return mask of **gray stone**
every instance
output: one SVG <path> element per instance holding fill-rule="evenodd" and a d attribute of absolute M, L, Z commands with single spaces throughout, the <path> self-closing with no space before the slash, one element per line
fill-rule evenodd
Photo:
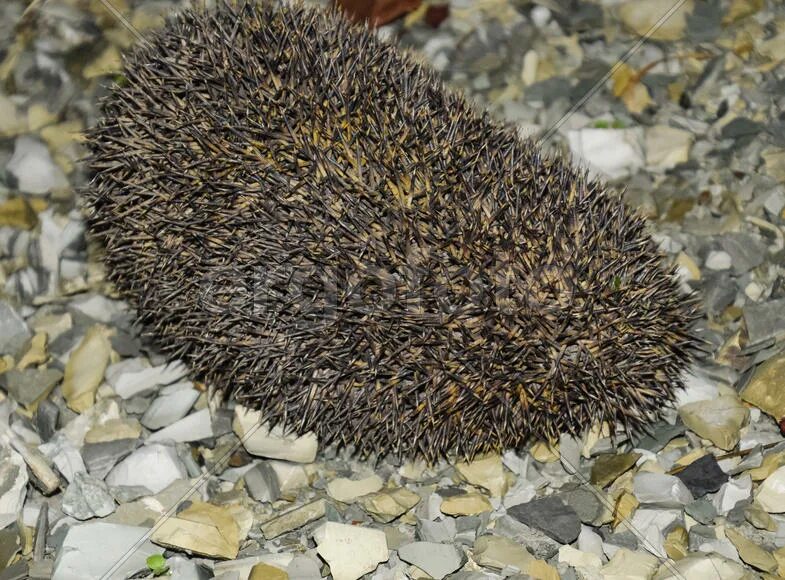
<path fill-rule="evenodd" d="M 277 476 L 274 470 L 268 463 L 263 461 L 259 463 L 245 473 L 244 476 L 246 487 L 251 497 L 257 501 L 270 503 L 276 501 L 281 497 L 280 488 Z"/>
<path fill-rule="evenodd" d="M 168 394 L 157 397 L 150 405 L 141 418 L 142 425 L 151 430 L 157 430 L 172 424 L 186 416 L 186 415 L 198 398 L 199 393 L 196 389 L 190 388 L 175 390 Z"/>
<path fill-rule="evenodd" d="M 557 554 L 561 544 L 544 533 L 518 521 L 508 515 L 505 515 L 496 520 L 494 531 L 498 534 L 505 536 L 513 540 L 527 548 L 537 559 L 548 560 Z"/>
<path fill-rule="evenodd" d="M 171 572 L 170 580 L 208 580 L 213 577 L 212 572 L 204 566 L 194 561 L 181 556 L 175 556 L 167 559 L 167 564 Z"/>
<path fill-rule="evenodd" d="M 685 512 L 701 524 L 711 524 L 718 513 L 714 504 L 711 500 L 704 497 L 690 503 L 685 506 Z"/>
<path fill-rule="evenodd" d="M 462 567 L 467 560 L 463 551 L 452 545 L 429 542 L 413 542 L 402 547 L 397 551 L 400 559 L 421 569 L 434 578 L 440 579 Z"/>
<path fill-rule="evenodd" d="M 552 538 L 564 544 L 572 543 L 578 537 L 581 527 L 581 522 L 575 510 L 564 502 L 561 498 L 554 496 L 546 496 L 508 509 L 508 514 L 517 520 L 527 525 L 543 532 Z"/>
<path fill-rule="evenodd" d="M 780 338 L 785 336 L 785 298 L 779 299 L 760 304 L 752 304 L 744 307 L 743 315 L 749 337 L 749 345 L 751 346 Z"/>
<path fill-rule="evenodd" d="M 79 520 L 85 520 L 94 517 L 104 517 L 115 511 L 115 502 L 108 489 L 107 485 L 101 480 L 87 473 L 82 472 L 76 474 L 73 480 L 66 489 L 62 499 L 62 512 Z"/>
<path fill-rule="evenodd" d="M 47 394 L 62 378 L 63 374 L 60 370 L 52 368 L 27 368 L 23 370 L 13 369 L 6 372 L 1 376 L 9 394 L 13 399 L 25 407 L 29 406 Z"/>
<path fill-rule="evenodd" d="M 138 446 L 140 440 L 127 438 L 129 439 L 118 439 L 111 441 L 95 443 L 88 443 L 84 445 L 81 451 L 82 457 L 86 467 L 90 474 L 100 479 L 104 479 L 111 469 L 120 461 L 127 456 Z"/>
<path fill-rule="evenodd" d="M 69 528 L 55 560 L 52 580 L 83 580 L 95 578 L 120 579 L 125 578 L 141 569 L 146 569 L 146 559 L 153 554 L 160 553 L 161 549 L 147 540 L 137 546 L 137 542 L 148 532 L 148 528 L 101 522 L 90 522 Z M 120 563 L 126 555 L 126 560 Z"/>
<path fill-rule="evenodd" d="M 672 475 L 647 472 L 640 472 L 634 475 L 633 481 L 634 495 L 641 504 L 650 504 L 667 508 L 679 507 L 691 502 L 693 498 L 689 490 L 680 479 Z"/>
<path fill-rule="evenodd" d="M 32 335 L 25 321 L 11 305 L 4 301 L 0 301 L 0 328 L 4 329 L 0 335 L 0 355 L 7 354 L 16 355 L 18 350 L 22 348 L 26 342 Z"/>
<path fill-rule="evenodd" d="M 147 440 L 148 442 L 161 441 L 174 441 L 180 443 L 199 441 L 213 437 L 212 422 L 209 409 L 205 408 L 197 411 L 150 435 Z"/>
<path fill-rule="evenodd" d="M 574 509 L 581 521 L 586 524 L 591 524 L 599 519 L 607 509 L 594 491 L 585 486 L 581 486 L 574 489 L 557 494 L 570 506 Z"/>
<path fill-rule="evenodd" d="M 720 245 L 724 251 L 728 253 L 731 257 L 732 262 L 731 269 L 734 274 L 738 276 L 762 264 L 767 253 L 767 246 L 762 241 L 751 235 L 743 233 L 730 233 L 722 236 L 719 241 Z"/>
<path fill-rule="evenodd" d="M 45 400 L 40 402 L 37 408 L 35 416 L 35 426 L 40 438 L 44 442 L 49 441 L 57 429 L 57 423 L 60 412 L 59 408 L 53 401 Z"/>
<path fill-rule="evenodd" d="M 286 571 L 290 580 L 321 580 L 322 576 L 320 570 L 320 564 L 314 559 L 304 555 L 296 555 L 289 564 Z"/>
<path fill-rule="evenodd" d="M 146 487 L 154 493 L 158 493 L 167 487 L 173 482 L 187 477 L 187 472 L 175 449 L 170 446 L 159 444 L 151 444 L 137 449 L 113 468 L 106 477 L 107 484 L 114 486 L 129 485 Z"/>
<path fill-rule="evenodd" d="M 674 425 L 661 421 L 647 429 L 647 434 L 634 443 L 634 448 L 647 450 L 655 453 L 659 451 L 671 440 L 683 434 L 686 430 L 686 427 L 680 420 Z"/>
<path fill-rule="evenodd" d="M 418 537 L 422 540 L 428 542 L 449 543 L 453 541 L 457 533 L 455 522 L 455 518 L 446 518 L 442 520 L 431 521 L 426 519 L 420 519 L 418 522 Z"/>

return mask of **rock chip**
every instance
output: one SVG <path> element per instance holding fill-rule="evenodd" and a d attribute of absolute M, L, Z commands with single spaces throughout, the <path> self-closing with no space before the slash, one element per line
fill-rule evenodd
<path fill-rule="evenodd" d="M 508 538 L 494 535 L 483 535 L 476 539 L 473 548 L 473 559 L 478 565 L 500 570 L 513 565 L 523 574 L 528 573 L 529 567 L 535 560 L 531 554 L 524 548 Z"/>
<path fill-rule="evenodd" d="M 757 407 L 777 420 L 785 417 L 785 351 L 767 360 L 757 367 L 745 388 L 741 393 L 741 399 Z"/>
<path fill-rule="evenodd" d="M 324 499 L 319 499 L 285 512 L 261 524 L 261 529 L 266 539 L 270 540 L 325 516 L 327 503 Z"/>
<path fill-rule="evenodd" d="M 378 475 L 374 474 L 370 476 L 362 479 L 354 480 L 346 478 L 337 478 L 330 481 L 327 486 L 327 493 L 335 500 L 345 503 L 350 503 L 360 497 L 380 490 L 385 483 Z"/>
<path fill-rule="evenodd" d="M 601 572 L 603 580 L 648 580 L 652 578 L 657 571 L 659 564 L 658 559 L 653 555 L 643 552 L 634 552 L 624 548 L 620 548 L 614 554 L 607 564 L 602 567 Z"/>
<path fill-rule="evenodd" d="M 37 139 L 23 134 L 16 139 L 13 155 L 6 166 L 6 170 L 15 177 L 18 189 L 23 192 L 36 195 L 42 195 L 52 192 L 69 188 L 69 181 L 62 169 L 54 162 L 46 145 Z"/>
<path fill-rule="evenodd" d="M 445 498 L 442 502 L 440 508 L 441 512 L 447 515 L 454 516 L 477 515 L 481 513 L 492 511 L 493 507 L 488 498 L 483 495 L 478 493 L 471 492 L 466 494 L 455 495 Z"/>
<path fill-rule="evenodd" d="M 101 480 L 83 471 L 75 475 L 62 497 L 62 512 L 78 520 L 84 520 L 96 517 L 103 517 L 107 516 L 115 511 L 115 502 L 109 491 L 108 486 Z"/>
<path fill-rule="evenodd" d="M 164 441 L 185 442 L 191 442 L 198 441 L 214 437 L 213 426 L 209 408 L 205 408 L 197 411 L 150 435 L 147 440 L 149 442 Z"/>
<path fill-rule="evenodd" d="M 719 490 L 722 485 L 728 480 L 728 476 L 720 467 L 714 455 L 709 453 L 699 458 L 680 471 L 675 474 L 684 484 L 689 490 L 695 499 L 702 497 L 708 493 L 713 493 Z"/>
<path fill-rule="evenodd" d="M 141 424 L 151 430 L 157 430 L 168 426 L 185 417 L 188 412 L 199 397 L 199 393 L 196 389 L 190 388 L 178 389 L 156 398 L 147 409 L 141 419 Z"/>
<path fill-rule="evenodd" d="M 785 513 L 785 466 L 778 469 L 765 479 L 758 489 L 755 498 L 756 502 L 765 510 L 770 513 Z"/>
<path fill-rule="evenodd" d="M 685 425 L 699 436 L 711 440 L 717 447 L 730 452 L 739 442 L 741 428 L 746 424 L 749 418 L 749 411 L 735 396 L 721 396 L 714 399 L 685 404 L 679 408 L 679 414 Z"/>
<path fill-rule="evenodd" d="M 317 546 L 317 551 L 327 562 L 334 580 L 356 580 L 362 576 L 375 570 L 379 563 L 386 562 L 389 558 L 386 537 L 382 531 L 365 527 L 348 525 L 331 522 L 326 522 L 315 531 L 313 536 Z"/>
<path fill-rule="evenodd" d="M 281 495 L 279 483 L 274 469 L 267 462 L 260 462 L 249 470 L 243 475 L 247 489 L 251 497 L 257 501 L 269 503 L 277 501 Z"/>
<path fill-rule="evenodd" d="M 712 502 L 719 515 L 726 515 L 740 502 L 749 500 L 752 493 L 752 481 L 751 476 L 747 475 L 736 478 L 734 478 L 722 485 L 720 489 L 713 498 Z"/>
<path fill-rule="evenodd" d="M 186 478 L 188 474 L 174 447 L 160 444 L 152 444 L 139 448 L 115 466 L 106 477 L 106 482 L 112 486 L 142 486 L 155 493 L 160 492 L 176 480 Z"/>
<path fill-rule="evenodd" d="M 778 568 L 778 563 L 772 554 L 745 537 L 735 530 L 726 528 L 725 533 L 726 537 L 731 541 L 736 548 L 742 561 L 755 568 L 764 572 L 772 573 Z"/>
<path fill-rule="evenodd" d="M 78 413 L 85 411 L 95 403 L 95 394 L 104 376 L 105 371 L 108 365 L 111 352 L 111 345 L 109 341 L 109 330 L 101 325 L 95 325 L 88 330 L 84 338 L 70 356 L 66 365 L 61 389 L 69 408 Z"/>
<path fill-rule="evenodd" d="M 270 428 L 268 424 L 261 424 L 261 413 L 241 406 L 236 405 L 233 423 L 233 428 L 238 437 L 242 440 L 246 450 L 252 455 L 301 463 L 310 463 L 314 461 L 318 446 L 318 441 L 315 434 L 307 433 L 301 436 L 291 435 L 285 435 L 279 426 Z"/>
<path fill-rule="evenodd" d="M 137 542 L 148 532 L 148 528 L 101 522 L 91 522 L 70 527 L 57 554 L 54 565 L 52 580 L 80 580 L 104 578 L 125 578 L 141 569 L 146 569 L 146 559 L 153 554 L 160 553 L 160 549 L 147 540 L 137 546 Z M 129 559 L 122 561 L 127 554 Z"/>
<path fill-rule="evenodd" d="M 563 544 L 569 544 L 576 540 L 581 530 L 581 522 L 575 510 L 557 496 L 547 496 L 508 508 L 508 515 L 529 526 L 539 530 Z"/>
<path fill-rule="evenodd" d="M 640 457 L 640 453 L 621 453 L 619 454 L 603 454 L 598 456 L 595 462 L 592 466 L 590 479 L 592 484 L 596 485 L 602 489 L 614 481 L 621 475 L 633 467 Z"/>
<path fill-rule="evenodd" d="M 668 508 L 680 507 L 693 501 L 693 497 L 689 490 L 680 479 L 672 475 L 647 472 L 638 472 L 633 479 L 633 486 L 634 494 L 641 504 L 648 504 Z"/>
<path fill-rule="evenodd" d="M 363 496 L 359 501 L 364 510 L 368 512 L 377 522 L 388 523 L 396 519 L 404 514 L 419 503 L 421 499 L 419 495 L 412 491 L 406 488 L 397 488 L 397 489 L 381 491 L 376 493 Z"/>
<path fill-rule="evenodd" d="M 416 566 L 434 578 L 441 579 L 462 567 L 467 560 L 463 551 L 452 545 L 429 542 L 414 542 L 400 547 L 397 554 L 403 561 Z"/>
<path fill-rule="evenodd" d="M 493 454 L 484 457 L 478 458 L 470 462 L 460 462 L 455 465 L 455 469 L 462 478 L 470 484 L 484 488 L 494 497 L 501 497 L 505 495 L 508 489 L 508 482 L 505 474 L 501 456 L 497 454 Z"/>
<path fill-rule="evenodd" d="M 235 558 L 239 550 L 240 540 L 240 530 L 237 522 L 225 508 L 199 501 L 193 501 L 184 509 L 161 521 L 158 527 L 154 529 L 150 539 L 155 543 L 167 547 L 183 550 L 187 552 L 214 558 L 227 559 Z"/>
<path fill-rule="evenodd" d="M 5 528 L 17 520 L 22 509 L 28 481 L 28 472 L 24 461 L 21 455 L 4 444 L 0 443 L 0 529 Z"/>

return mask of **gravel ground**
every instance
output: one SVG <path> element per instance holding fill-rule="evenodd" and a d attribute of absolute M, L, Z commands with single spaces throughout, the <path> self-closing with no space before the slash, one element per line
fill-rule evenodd
<path fill-rule="evenodd" d="M 379 31 L 409 49 L 493 114 L 569 156 L 623 191 L 628 202 L 650 218 L 651 232 L 677 269 L 685 290 L 699 290 L 706 315 L 699 328 L 710 353 L 690 370 L 676 404 L 645 439 L 611 441 L 608 425 L 596 425 L 580 440 L 564 436 L 556 447 L 542 443 L 465 463 L 362 462 L 345 450 L 322 448 L 313 436 L 293 438 L 265 428 L 241 439 L 257 419 L 239 406 L 208 407 L 207 386 L 189 379 L 184 365 L 163 358 L 139 339 L 132 310 L 115 296 L 85 236 L 75 192 L 84 184 L 80 131 L 96 121 L 96 101 L 119 69 L 121 53 L 134 43 L 134 34 L 97 0 L 4 1 L 0 6 L 0 498 L 0 580 L 30 577 L 64 579 L 147 577 L 246 579 L 561 578 L 785 578 L 785 158 L 785 5 L 775 0 L 492 0 L 452 0 L 446 8 L 434 1 Z M 111 0 L 135 31 L 152 29 L 185 4 L 166 0 Z M 652 31 L 670 7 L 677 8 Z"/>

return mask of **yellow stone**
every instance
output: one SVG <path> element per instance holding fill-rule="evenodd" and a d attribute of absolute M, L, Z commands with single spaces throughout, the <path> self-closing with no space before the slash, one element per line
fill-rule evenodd
<path fill-rule="evenodd" d="M 141 426 L 138 420 L 134 418 L 128 418 L 124 419 L 114 418 L 91 428 L 85 435 L 84 442 L 92 444 L 112 441 L 122 439 L 135 439 L 139 437 L 141 433 Z"/>
<path fill-rule="evenodd" d="M 689 453 L 676 460 L 675 465 L 686 467 L 698 459 L 706 455 L 708 453 L 703 449 L 696 449 Z"/>
<path fill-rule="evenodd" d="M 95 394 L 104 377 L 104 373 L 109 363 L 109 358 L 112 350 L 109 340 L 109 330 L 101 325 L 94 325 L 87 332 L 84 338 L 72 353 L 65 367 L 62 389 L 62 393 L 69 408 L 78 413 L 82 412 L 93 406 L 95 402 Z"/>
<path fill-rule="evenodd" d="M 121 55 L 118 49 L 111 44 L 92 62 L 83 68 L 83 75 L 86 79 L 90 79 L 101 76 L 116 73 L 120 71 L 122 67 Z"/>
<path fill-rule="evenodd" d="M 559 580 L 560 578 L 557 569 L 542 560 L 535 560 L 530 563 L 528 569 L 528 576 L 537 580 Z"/>
<path fill-rule="evenodd" d="M 693 402 L 682 405 L 679 409 L 679 414 L 686 426 L 700 437 L 711 440 L 716 446 L 726 451 L 730 451 L 738 444 L 740 436 L 740 430 L 747 422 L 749 418 L 749 410 L 734 396 L 721 396 L 715 399 Z"/>
<path fill-rule="evenodd" d="M 740 557 L 744 562 L 753 567 L 764 572 L 772 572 L 777 569 L 778 563 L 774 556 L 736 531 L 731 529 L 725 529 L 725 536 L 731 541 L 738 551 Z"/>
<path fill-rule="evenodd" d="M 288 580 L 288 573 L 280 569 L 270 565 L 262 563 L 254 565 L 247 580 Z"/>
<path fill-rule="evenodd" d="M 534 459 L 542 463 L 549 463 L 558 461 L 560 457 L 558 445 L 551 445 L 543 441 L 538 441 L 532 445 L 529 451 Z"/>
<path fill-rule="evenodd" d="M 672 559 L 676 561 L 686 557 L 689 549 L 688 534 L 687 530 L 682 526 L 677 526 L 667 534 L 664 543 L 664 547 L 667 555 Z"/>
<path fill-rule="evenodd" d="M 189 507 L 172 517 L 163 520 L 158 528 L 154 530 L 151 536 L 152 541 L 160 545 L 210 557 L 228 559 L 235 558 L 239 550 L 239 529 L 236 522 L 224 509 L 204 502 L 194 501 Z"/>
<path fill-rule="evenodd" d="M 399 488 L 389 491 L 382 491 L 374 494 L 370 494 L 359 499 L 360 505 L 377 521 L 383 523 L 388 523 L 401 516 L 418 504 L 421 498 L 418 494 L 406 488 Z"/>
<path fill-rule="evenodd" d="M 29 130 L 34 132 L 57 121 L 57 116 L 49 111 L 46 107 L 37 103 L 30 106 L 27 112 Z"/>
<path fill-rule="evenodd" d="M 753 481 L 763 481 L 775 471 L 785 464 L 785 451 L 778 452 L 775 452 L 764 455 L 760 466 L 746 471 L 751 476 Z"/>
<path fill-rule="evenodd" d="M 9 226 L 15 228 L 29 230 L 33 229 L 38 223 L 38 217 L 28 201 L 22 197 L 14 197 L 0 204 L 0 226 Z"/>
<path fill-rule="evenodd" d="M 755 370 L 749 382 L 740 395 L 743 400 L 757 407 L 777 420 L 785 417 L 785 352 L 767 360 Z"/>
<path fill-rule="evenodd" d="M 30 366 L 44 364 L 48 359 L 47 346 L 48 338 L 45 332 L 37 332 L 30 340 L 29 347 L 27 351 L 20 360 L 17 365 L 18 370 L 22 370 Z"/>
<path fill-rule="evenodd" d="M 470 484 L 481 487 L 489 491 L 493 497 L 502 497 L 507 491 L 508 485 L 503 466 L 501 456 L 497 454 L 482 457 L 470 462 L 461 462 L 456 464 L 455 468 L 461 477 Z"/>
<path fill-rule="evenodd" d="M 599 456 L 592 467 L 590 477 L 592 483 L 602 488 L 605 487 L 614 481 L 621 475 L 633 467 L 640 457 L 640 453 L 624 453 L 622 454 L 604 454 Z"/>
<path fill-rule="evenodd" d="M 478 493 L 468 493 L 466 494 L 453 496 L 443 499 L 440 509 L 442 513 L 453 516 L 468 515 L 477 515 L 481 513 L 492 511 L 493 507 L 489 500 L 485 496 Z"/>
<path fill-rule="evenodd" d="M 613 521 L 612 525 L 614 529 L 620 525 L 624 521 L 629 519 L 640 504 L 636 497 L 631 493 L 625 490 L 618 498 L 615 505 L 613 515 Z"/>
<path fill-rule="evenodd" d="M 621 5 L 618 11 L 619 16 L 625 25 L 639 36 L 643 36 L 650 33 L 650 38 L 654 40 L 670 41 L 679 40 L 684 36 L 687 25 L 687 16 L 694 11 L 694 0 L 687 0 L 671 13 L 670 17 L 663 19 L 669 11 L 671 4 L 664 3 L 660 0 L 629 0 Z"/>

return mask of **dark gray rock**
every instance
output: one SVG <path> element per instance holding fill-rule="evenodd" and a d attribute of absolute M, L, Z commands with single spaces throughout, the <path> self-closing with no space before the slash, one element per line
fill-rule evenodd
<path fill-rule="evenodd" d="M 558 496 L 566 502 L 569 506 L 573 508 L 582 522 L 587 524 L 591 524 L 601 517 L 605 510 L 605 506 L 602 502 L 592 490 L 585 486 L 581 486 L 574 489 L 559 493 Z"/>
<path fill-rule="evenodd" d="M 3 330 L 0 334 L 0 355 L 7 354 L 16 355 L 18 350 L 22 348 L 27 340 L 31 337 L 31 333 L 25 321 L 22 317 L 11 305 L 4 301 L 0 301 L 0 326 Z"/>
<path fill-rule="evenodd" d="M 63 374 L 60 370 L 52 368 L 27 368 L 23 370 L 13 369 L 6 372 L 2 375 L 2 380 L 10 396 L 17 402 L 26 407 L 43 397 L 62 379 Z"/>
<path fill-rule="evenodd" d="M 54 403 L 48 400 L 43 400 L 38 406 L 35 415 L 35 423 L 36 429 L 42 441 L 45 442 L 49 441 L 57 429 L 57 423 L 60 412 L 59 407 Z"/>
<path fill-rule="evenodd" d="M 749 337 L 749 345 L 751 346 L 779 338 L 785 335 L 785 298 L 782 298 L 764 303 L 745 306 L 743 315 Z"/>
<path fill-rule="evenodd" d="M 557 554 L 561 544 L 544 533 L 527 525 L 522 523 L 508 515 L 505 515 L 496 520 L 494 531 L 498 534 L 509 538 L 522 545 L 538 559 L 548 560 Z"/>
<path fill-rule="evenodd" d="M 685 485 L 690 491 L 695 499 L 702 497 L 708 493 L 712 493 L 718 491 L 722 484 L 728 480 L 729 476 L 720 468 L 716 459 L 712 454 L 708 454 L 693 462 L 684 469 L 675 474 Z"/>
<path fill-rule="evenodd" d="M 467 559 L 463 551 L 456 546 L 431 542 L 414 542 L 400 547 L 397 554 L 403 561 L 416 566 L 434 578 L 440 579 L 457 570 L 465 564 Z"/>
<path fill-rule="evenodd" d="M 556 540 L 566 545 L 577 539 L 581 528 L 581 522 L 575 510 L 558 497 L 554 496 L 542 497 L 508 509 L 508 514 L 517 520 L 531 527 L 539 530 Z"/>

